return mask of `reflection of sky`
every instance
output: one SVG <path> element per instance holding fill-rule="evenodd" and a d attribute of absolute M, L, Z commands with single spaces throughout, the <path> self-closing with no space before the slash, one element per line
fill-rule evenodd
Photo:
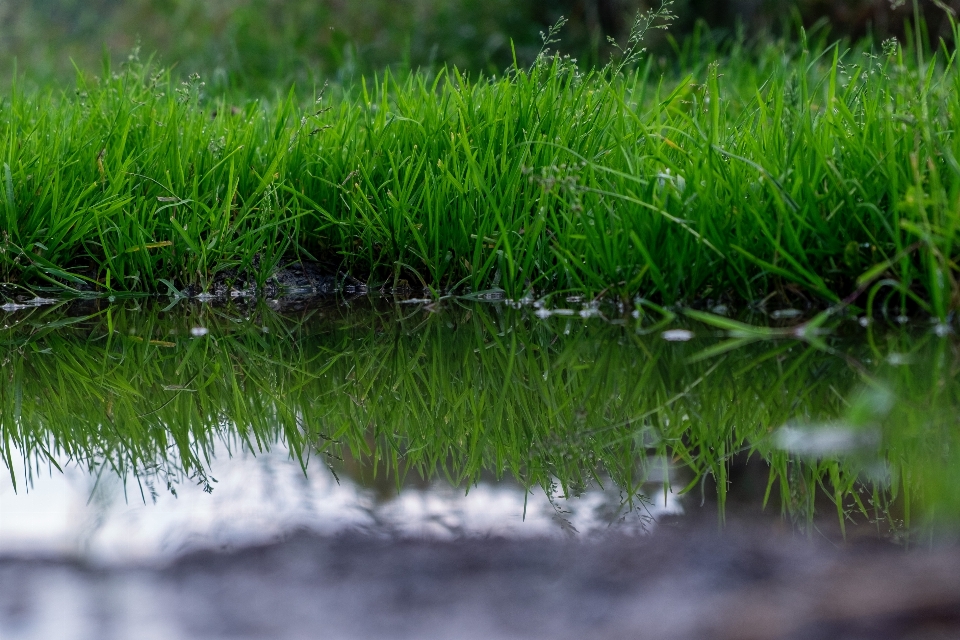
<path fill-rule="evenodd" d="M 72 465 L 37 478 L 26 492 L 19 477 L 17 494 L 5 469 L 0 484 L 0 554 L 21 553 L 82 557 L 101 562 L 160 560 L 191 548 L 229 546 L 266 541 L 301 528 L 327 535 L 356 529 L 375 534 L 450 538 L 463 535 L 542 536 L 565 535 L 572 525 L 582 536 L 612 527 L 640 532 L 650 529 L 658 517 L 682 511 L 676 496 L 668 493 L 665 500 L 662 485 L 646 485 L 651 501 L 622 510 L 620 490 L 594 487 L 577 498 L 550 501 L 539 487 L 525 495 L 523 488 L 510 482 L 481 483 L 466 493 L 439 480 L 424 488 L 407 488 L 386 502 L 341 474 L 339 485 L 327 468 L 318 467 L 305 476 L 297 463 L 280 450 L 254 457 L 249 455 L 213 460 L 210 476 L 217 478 L 212 494 L 191 483 L 179 484 L 176 498 L 163 486 L 157 487 L 155 502 L 134 478 L 124 483 L 107 472 L 99 479 Z"/>

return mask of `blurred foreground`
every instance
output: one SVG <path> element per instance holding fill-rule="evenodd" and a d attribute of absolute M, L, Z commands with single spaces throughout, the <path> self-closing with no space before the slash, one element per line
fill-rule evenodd
<path fill-rule="evenodd" d="M 161 569 L 126 567 L 106 570 L 74 563 L 0 559 L 0 632 L 6 640 L 149 638 L 159 640 L 333 637 L 347 639 L 459 638 L 464 639 L 533 638 L 770 639 L 836 640 L 843 639 L 956 638 L 960 632 L 960 549 L 954 547 L 903 554 L 890 549 L 856 548 L 842 551 L 763 529 L 731 529 L 723 536 L 702 530 L 645 538 L 612 536 L 591 542 L 491 539 L 462 541 L 388 540 L 361 536 L 322 538 L 300 535 L 282 542 L 225 553 L 210 551 L 193 554 Z"/>

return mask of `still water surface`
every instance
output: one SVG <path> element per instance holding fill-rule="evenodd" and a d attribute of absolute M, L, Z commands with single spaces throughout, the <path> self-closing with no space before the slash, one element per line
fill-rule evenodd
<path fill-rule="evenodd" d="M 894 330 L 839 317 L 821 334 L 800 340 L 786 332 L 746 337 L 642 308 L 637 311 L 560 303 L 548 309 L 473 302 L 331 300 L 298 304 L 180 304 L 164 309 L 141 301 L 69 303 L 7 310 L 0 320 L 2 455 L 6 472 L 0 486 L 0 554 L 42 554 L 114 562 L 162 560 L 193 548 L 235 546 L 272 539 L 303 529 L 323 534 L 357 531 L 384 536 L 588 536 L 612 530 L 641 534 L 706 511 L 721 522 L 732 514 L 781 519 L 788 527 L 829 536 L 868 535 L 903 541 L 958 522 L 960 504 L 960 347 L 954 332 L 926 325 Z M 804 319 L 782 314 L 747 320 L 799 324 Z"/>

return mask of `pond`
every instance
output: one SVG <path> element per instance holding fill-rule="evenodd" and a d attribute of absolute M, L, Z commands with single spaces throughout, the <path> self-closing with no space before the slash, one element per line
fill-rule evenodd
<path fill-rule="evenodd" d="M 547 301 L 295 298 L 222 304 L 142 299 L 51 301 L 12 306 L 0 317 L 2 454 L 5 470 L 0 486 L 0 559 L 42 558 L 100 568 L 163 567 L 205 550 L 243 549 L 306 535 L 322 540 L 477 541 L 501 540 L 566 545 L 605 539 L 636 540 L 691 531 L 728 531 L 748 522 L 837 545 L 868 539 L 907 550 L 955 534 L 960 517 L 960 345 L 951 327 L 912 321 L 903 327 L 837 315 L 815 331 L 793 331 L 813 314 L 791 309 L 743 314 L 743 326 L 780 326 L 783 330 L 750 332 L 725 323 L 722 307 L 699 323 L 642 301 L 627 306 L 561 298 Z M 39 627 L 16 623 L 8 606 L 0 628 L 36 638 Z"/>

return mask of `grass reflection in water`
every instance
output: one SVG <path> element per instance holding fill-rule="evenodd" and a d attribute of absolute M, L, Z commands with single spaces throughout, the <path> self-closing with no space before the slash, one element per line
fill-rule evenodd
<path fill-rule="evenodd" d="M 98 472 L 139 477 L 144 487 L 212 482 L 207 473 L 213 449 L 261 451 L 282 442 L 306 470 L 324 466 L 343 470 L 342 460 L 362 460 L 378 474 L 440 476 L 467 486 L 485 474 L 507 475 L 561 497 L 609 477 L 630 501 L 665 460 L 682 472 L 672 492 L 715 491 L 722 516 L 731 482 L 731 463 L 745 459 L 770 471 L 764 501 L 801 525 L 810 526 L 817 511 L 834 510 L 841 525 L 870 522 L 900 536 L 925 524 L 955 522 L 960 516 L 960 358 L 956 337 L 867 331 L 867 340 L 827 336 L 816 348 L 794 340 L 758 341 L 710 358 L 695 357 L 722 338 L 702 324 L 690 327 L 702 337 L 687 343 L 669 342 L 637 320 L 609 322 L 559 315 L 546 319 L 505 307 L 450 304 L 438 312 L 415 306 L 372 306 L 359 310 L 333 305 L 280 315 L 266 307 L 179 306 L 167 312 L 133 309 L 126 306 L 77 305 L 8 315 L 0 337 L 2 454 L 9 472 L 23 483 L 67 458 Z"/>

